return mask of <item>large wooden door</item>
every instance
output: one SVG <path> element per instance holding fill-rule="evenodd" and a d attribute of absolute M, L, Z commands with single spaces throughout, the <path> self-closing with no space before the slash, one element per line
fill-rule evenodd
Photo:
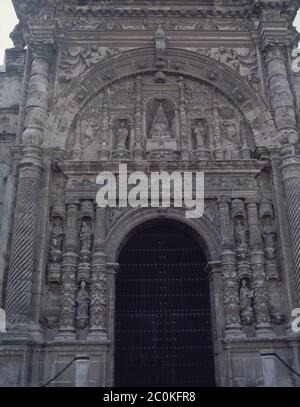
<path fill-rule="evenodd" d="M 204 271 L 206 260 L 199 246 L 189 234 L 167 223 L 151 226 L 133 236 L 124 247 L 119 257 L 120 269 L 117 276 L 116 288 L 115 351 L 115 386 L 214 386 L 214 367 L 212 341 L 210 331 L 210 307 L 208 279 Z"/>

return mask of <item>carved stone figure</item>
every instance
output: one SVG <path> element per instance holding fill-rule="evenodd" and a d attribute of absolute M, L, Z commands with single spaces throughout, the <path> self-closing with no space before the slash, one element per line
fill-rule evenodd
<path fill-rule="evenodd" d="M 192 130 L 195 142 L 196 148 L 201 147 L 205 147 L 206 142 L 205 137 L 205 127 L 202 122 L 203 121 L 197 121 L 199 122 L 195 123 Z"/>
<path fill-rule="evenodd" d="M 167 46 L 166 41 L 166 35 L 162 28 L 159 27 L 155 33 L 154 35 L 155 43 L 156 56 L 158 60 L 162 60 L 165 58 Z"/>
<path fill-rule="evenodd" d="M 24 49 L 25 45 L 25 43 L 23 33 L 22 24 L 19 22 L 14 28 L 12 32 L 10 33 L 10 37 L 13 42 L 15 48 L 18 49 Z"/>
<path fill-rule="evenodd" d="M 246 228 L 241 217 L 236 217 L 235 232 L 235 238 L 236 244 L 238 248 L 247 248 L 247 241 Z"/>
<path fill-rule="evenodd" d="M 247 280 L 242 278 L 241 282 L 240 293 L 240 300 L 241 318 L 242 322 L 246 324 L 250 324 L 253 323 L 254 316 L 253 303 L 254 295 L 254 291 L 249 288 L 247 284 Z"/>
<path fill-rule="evenodd" d="M 76 313 L 76 319 L 78 324 L 82 325 L 86 322 L 89 316 L 89 310 L 90 296 L 86 287 L 86 283 L 83 279 L 80 283 L 80 287 L 76 297 L 76 302 L 77 306 Z"/>
<path fill-rule="evenodd" d="M 64 237 L 64 230 L 60 220 L 55 220 L 52 226 L 50 242 L 50 259 L 53 263 L 57 263 L 60 261 L 61 257 L 62 245 Z"/>
<path fill-rule="evenodd" d="M 128 129 L 126 120 L 121 120 L 118 128 L 116 131 L 116 148 L 119 149 L 127 149 L 129 138 L 129 129 Z"/>
<path fill-rule="evenodd" d="M 267 280 L 280 280 L 279 276 L 277 263 L 276 258 L 276 233 L 274 230 L 273 223 L 271 217 L 265 216 L 263 222 L 264 222 L 263 227 L 263 236 L 265 253 L 266 269 Z"/>
<path fill-rule="evenodd" d="M 162 142 L 166 139 L 167 141 L 171 139 L 171 133 L 169 127 L 169 123 L 163 108 L 162 104 L 160 103 L 155 117 L 153 123 L 150 134 L 150 137 L 153 141 Z"/>
<path fill-rule="evenodd" d="M 81 250 L 84 251 L 89 251 L 91 250 L 92 240 L 92 232 L 91 228 L 88 224 L 87 222 L 83 222 L 81 228 L 80 232 Z"/>

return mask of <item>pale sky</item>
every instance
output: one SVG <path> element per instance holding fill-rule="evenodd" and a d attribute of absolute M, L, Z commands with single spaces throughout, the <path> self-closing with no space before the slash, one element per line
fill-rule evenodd
<path fill-rule="evenodd" d="M 12 47 L 13 45 L 9 37 L 10 32 L 12 31 L 17 22 L 17 20 L 11 0 L 0 0 L 0 66 L 3 62 L 4 52 L 6 48 Z M 300 32 L 300 10 L 294 23 Z"/>

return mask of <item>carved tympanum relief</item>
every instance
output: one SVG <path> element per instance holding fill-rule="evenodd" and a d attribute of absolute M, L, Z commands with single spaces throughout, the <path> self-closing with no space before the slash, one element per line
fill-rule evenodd
<path fill-rule="evenodd" d="M 228 66 L 237 72 L 243 77 L 247 80 L 253 85 L 256 85 L 260 83 L 257 58 L 256 54 L 256 50 L 251 48 L 234 48 L 236 49 L 221 47 L 219 48 L 189 48 L 190 51 L 196 52 L 214 59 L 219 62 Z"/>
<path fill-rule="evenodd" d="M 147 74 L 139 77 L 123 79 L 112 84 L 91 100 L 87 107 L 79 114 L 73 124 L 68 143 L 69 159 L 78 160 L 139 159 L 168 160 L 188 159 L 199 160 L 221 160 L 250 159 L 254 146 L 251 130 L 247 126 L 238 108 L 228 99 L 211 85 L 193 79 L 163 74 L 159 81 L 156 75 Z"/>
<path fill-rule="evenodd" d="M 86 70 L 93 66 L 95 64 L 107 58 L 120 54 L 122 52 L 132 49 L 127 47 L 121 48 L 111 48 L 94 45 L 88 48 L 76 47 L 71 47 L 62 49 L 60 59 L 58 70 L 58 78 L 61 83 L 67 83 L 78 76 Z"/>

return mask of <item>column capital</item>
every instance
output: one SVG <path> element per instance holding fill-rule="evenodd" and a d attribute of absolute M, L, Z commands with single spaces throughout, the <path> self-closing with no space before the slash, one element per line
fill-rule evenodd
<path fill-rule="evenodd" d="M 262 53 L 267 63 L 274 59 L 280 59 L 286 61 L 287 53 L 287 48 L 289 44 L 289 40 L 281 40 L 270 38 L 266 38 L 262 40 L 260 47 Z"/>
<path fill-rule="evenodd" d="M 51 56 L 52 51 L 53 53 L 54 47 L 54 42 L 53 38 L 47 38 L 49 39 L 41 40 L 30 40 L 28 43 L 29 48 L 31 52 L 33 60 L 34 59 L 44 59 L 48 60 Z"/>

